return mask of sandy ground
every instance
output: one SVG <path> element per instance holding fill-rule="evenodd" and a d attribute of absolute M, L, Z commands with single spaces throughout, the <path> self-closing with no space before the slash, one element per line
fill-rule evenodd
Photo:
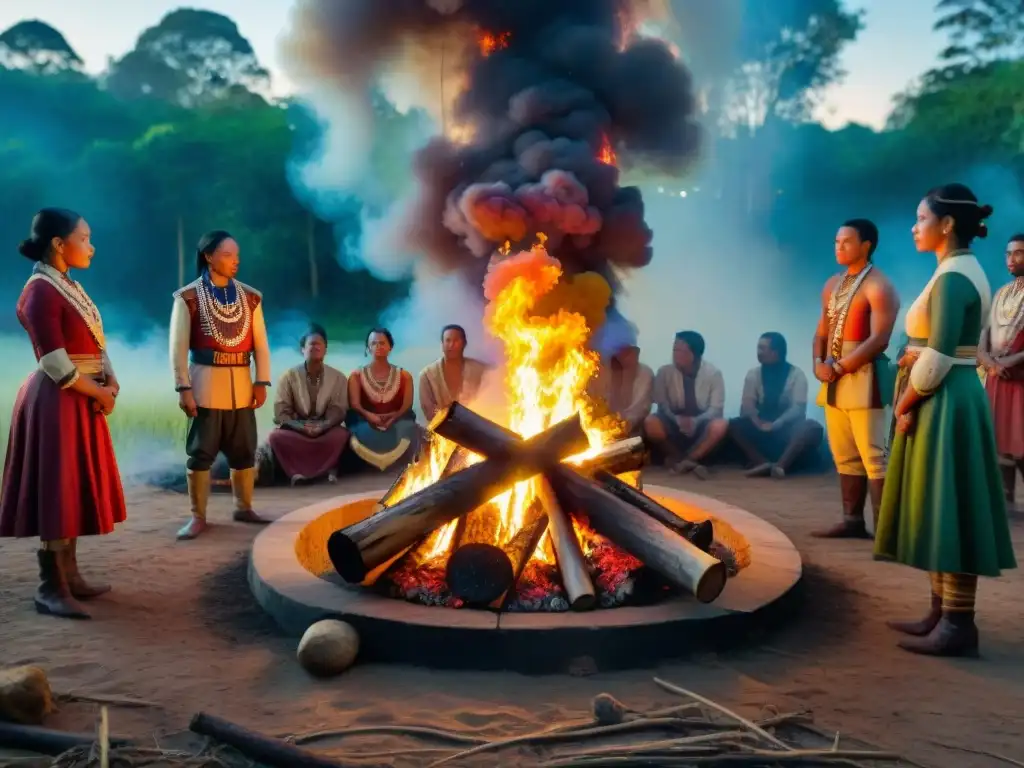
<path fill-rule="evenodd" d="M 804 557 L 808 600 L 801 619 L 771 636 L 755 639 L 747 650 L 711 654 L 650 669 L 582 677 L 530 677 L 501 673 L 446 673 L 414 668 L 360 665 L 333 681 L 312 681 L 294 662 L 295 641 L 281 635 L 252 599 L 245 581 L 245 560 L 255 529 L 227 521 L 196 542 L 176 543 L 172 535 L 183 519 L 184 497 L 146 487 L 129 490 L 129 520 L 114 536 L 82 542 L 80 559 L 86 573 L 112 579 L 117 591 L 95 602 L 93 622 L 72 622 L 37 616 L 30 600 L 36 581 L 32 541 L 0 542 L 0 663 L 43 665 L 57 691 L 129 696 L 155 702 L 157 708 L 112 710 L 112 732 L 162 745 L 181 744 L 191 714 L 203 710 L 271 734 L 303 733 L 355 724 L 414 723 L 515 733 L 542 727 L 559 718 L 584 716 L 594 695 L 605 690 L 638 709 L 678 703 L 650 682 L 655 673 L 753 717 L 770 704 L 784 711 L 811 709 L 820 728 L 903 754 L 921 764 L 938 768 L 978 768 L 1008 763 L 953 748 L 965 747 L 1024 761 L 1024 608 L 1021 599 L 1024 577 L 1019 570 L 982 584 L 979 609 L 983 648 L 982 660 L 946 660 L 915 657 L 898 650 L 885 619 L 918 615 L 928 598 L 925 575 L 902 567 L 871 562 L 867 542 L 820 542 L 809 537 L 809 530 L 840 515 L 834 476 L 748 481 L 732 470 L 722 470 L 706 482 L 649 473 L 646 483 L 675 484 L 741 506 L 775 523 L 792 538 Z M 340 491 L 328 486 L 257 491 L 261 511 L 273 516 Z M 96 704 L 67 703 L 49 724 L 70 730 L 91 730 L 96 719 Z M 376 738 L 359 740 L 359 750 L 421 747 L 419 743 Z M 345 481 L 343 491 L 387 487 L 387 479 L 369 477 Z M 211 519 L 229 521 L 230 499 L 221 495 L 212 502 Z M 525 754 L 483 764 L 534 765 L 538 758 Z M 1013 529 L 1018 552 L 1024 553 L 1024 522 L 1017 518 Z M 426 765 L 427 756 L 409 754 L 398 765 Z"/>

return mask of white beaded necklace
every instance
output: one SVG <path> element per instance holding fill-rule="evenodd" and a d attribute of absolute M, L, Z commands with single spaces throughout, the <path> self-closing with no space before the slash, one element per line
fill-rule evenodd
<path fill-rule="evenodd" d="M 216 297 L 208 281 L 202 278 L 197 281 L 197 301 L 202 329 L 220 345 L 227 348 L 235 347 L 242 343 L 248 335 L 251 325 L 251 313 L 247 296 L 240 284 L 233 280 L 228 284 L 234 286 L 236 295 L 234 302 L 220 302 Z"/>
<path fill-rule="evenodd" d="M 396 394 L 401 383 L 400 369 L 396 365 L 391 365 L 388 375 L 383 381 L 377 379 L 373 376 L 369 364 L 361 369 L 360 376 L 363 388 L 372 401 L 383 403 L 390 401 Z"/>
<path fill-rule="evenodd" d="M 105 349 L 105 336 L 100 313 L 91 299 L 79 283 L 50 265 L 39 262 L 33 268 L 33 278 L 41 278 L 52 284 L 71 305 L 80 316 L 86 325 L 101 351 Z"/>

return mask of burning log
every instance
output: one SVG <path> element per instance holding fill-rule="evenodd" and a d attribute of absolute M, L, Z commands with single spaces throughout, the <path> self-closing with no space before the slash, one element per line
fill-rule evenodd
<path fill-rule="evenodd" d="M 579 475 L 565 467 L 559 467 L 547 474 L 562 505 L 574 509 L 584 510 L 593 529 L 638 559 L 673 585 L 691 591 L 699 601 L 706 603 L 714 601 L 721 593 L 726 583 L 727 571 L 723 563 L 694 546 L 670 528 L 596 483 Z"/>
<path fill-rule="evenodd" d="M 454 550 L 447 563 L 446 580 L 449 590 L 468 605 L 473 606 L 489 605 L 494 601 L 503 597 L 515 582 L 515 569 L 509 556 L 499 547 L 484 543 L 469 543 Z"/>
<path fill-rule="evenodd" d="M 686 521 L 642 492 L 636 489 L 607 471 L 601 470 L 594 474 L 593 479 L 612 494 L 638 508 L 652 518 L 675 530 L 703 552 L 708 552 L 713 542 L 713 524 L 708 520 L 697 523 Z"/>
<path fill-rule="evenodd" d="M 534 500 L 528 513 L 532 513 L 528 521 L 513 537 L 504 549 L 513 565 L 514 571 L 512 582 L 503 594 L 491 602 L 489 607 L 495 610 L 501 610 L 507 603 L 527 564 L 538 547 L 549 522 L 546 514 L 538 501 Z"/>
<path fill-rule="evenodd" d="M 645 455 L 645 445 L 640 437 L 614 443 L 596 456 L 584 461 L 579 467 L 572 467 L 581 475 L 594 474 L 595 480 L 613 494 L 623 500 L 638 507 L 641 511 L 682 534 L 691 543 L 706 553 L 713 537 L 713 528 L 709 520 L 699 524 L 689 523 L 616 477 L 608 467 L 617 468 L 621 472 L 637 468 L 634 463 Z M 438 413 L 429 428 L 440 435 L 458 443 L 466 449 L 490 457 L 513 455 L 524 445 L 521 437 L 454 401 L 447 409 Z"/>
<path fill-rule="evenodd" d="M 555 494 L 547 478 L 541 478 L 538 482 L 538 496 L 548 515 L 548 527 L 567 599 L 572 610 L 579 611 L 591 610 L 597 603 L 596 591 L 588 570 L 572 520 L 558 502 Z"/>
<path fill-rule="evenodd" d="M 427 487 L 355 524 L 332 533 L 327 542 L 328 555 L 340 576 L 349 583 L 360 583 L 376 568 L 415 544 L 420 538 L 452 520 L 467 514 L 520 481 L 528 479 L 586 448 L 588 441 L 578 414 L 519 444 L 514 456 L 486 460 Z"/>
<path fill-rule="evenodd" d="M 447 583 L 452 594 L 470 604 L 500 610 L 515 586 L 536 549 L 548 525 L 548 519 L 542 504 L 535 498 L 527 512 L 527 520 L 506 544 L 500 547 L 478 541 L 460 545 L 456 541 L 456 548 L 449 560 L 447 570 Z"/>
<path fill-rule="evenodd" d="M 597 454 L 584 460 L 574 467 L 578 473 L 590 477 L 601 471 L 607 472 L 613 476 L 640 470 L 649 462 L 649 450 L 641 437 L 634 437 L 612 443 L 603 449 Z"/>

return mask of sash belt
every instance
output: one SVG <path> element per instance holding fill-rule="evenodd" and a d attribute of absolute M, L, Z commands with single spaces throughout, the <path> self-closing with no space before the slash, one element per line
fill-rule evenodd
<path fill-rule="evenodd" d="M 230 352 L 207 349 L 190 350 L 190 362 L 195 365 L 222 367 L 249 367 L 251 361 L 252 353 L 248 351 L 238 351 Z"/>

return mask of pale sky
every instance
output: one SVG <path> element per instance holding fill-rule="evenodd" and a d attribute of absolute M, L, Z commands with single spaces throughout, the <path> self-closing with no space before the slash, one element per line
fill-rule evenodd
<path fill-rule="evenodd" d="M 142 29 L 157 23 L 167 12 L 184 5 L 216 11 L 234 19 L 253 46 L 261 62 L 272 71 L 277 93 L 290 90 L 278 67 L 277 40 L 288 25 L 292 0 L 201 0 L 191 3 L 169 0 L 0 0 L 0 31 L 23 19 L 38 18 L 60 30 L 94 73 L 103 69 L 109 57 L 118 57 L 131 48 Z M 818 117 L 832 128 L 853 121 L 881 127 L 891 107 L 892 97 L 933 65 L 945 40 L 931 31 L 935 0 L 851 0 L 850 6 L 867 9 L 866 26 L 859 39 L 847 49 L 843 62 L 848 75 L 844 82 L 830 90 Z"/>

